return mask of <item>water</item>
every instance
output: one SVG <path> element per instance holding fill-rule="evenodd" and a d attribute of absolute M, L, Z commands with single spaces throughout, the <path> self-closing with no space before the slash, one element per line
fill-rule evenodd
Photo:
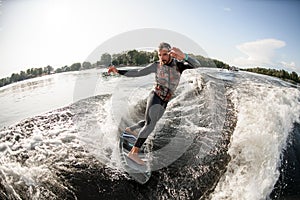
<path fill-rule="evenodd" d="M 1 127 L 10 125 L 28 117 L 33 116 L 65 106 L 66 106 L 74 102 L 74 90 L 75 84 L 80 84 L 87 81 L 89 79 L 97 78 L 100 82 L 104 80 L 100 78 L 101 76 L 102 70 L 92 70 L 81 72 L 72 72 L 60 74 L 56 74 L 49 76 L 45 76 L 16 83 L 0 88 L 0 95 L 1 103 L 0 107 L 1 111 L 0 118 L 0 125 Z M 103 94 L 107 92 L 108 88 L 106 87 L 98 87 L 94 94 Z M 89 96 L 89 94 L 81 97 L 81 98 L 85 98 Z"/>
<path fill-rule="evenodd" d="M 299 198 L 300 179 L 299 172 L 299 134 L 300 92 L 297 87 L 277 79 L 265 76 L 242 72 L 233 72 L 202 68 L 185 72 L 178 88 L 163 117 L 145 144 L 152 149 L 152 177 L 146 185 L 140 185 L 131 179 L 120 164 L 118 144 L 118 133 L 127 126 L 141 119 L 145 108 L 145 102 L 153 83 L 153 75 L 137 78 L 116 77 L 105 79 L 100 76 L 101 70 L 93 70 L 52 75 L 17 83 L 0 89 L 1 112 L 0 149 L 0 195 L 1 199 L 120 199 L 126 197 L 132 199 L 278 199 Z"/>
<path fill-rule="evenodd" d="M 234 134 L 232 135 L 230 148 L 228 152 L 232 159 L 227 167 L 227 171 L 222 178 L 217 187 L 213 195 L 213 199 L 238 199 L 263 199 L 271 193 L 280 173 L 278 169 L 280 165 L 280 158 L 282 150 L 286 148 L 286 142 L 289 135 L 293 130 L 293 126 L 295 122 L 299 122 L 299 92 L 294 88 L 282 87 L 280 82 L 268 79 L 264 76 L 250 77 L 246 74 L 242 74 L 243 79 L 237 81 L 238 85 L 235 86 L 233 98 L 238 112 L 238 119 Z"/>

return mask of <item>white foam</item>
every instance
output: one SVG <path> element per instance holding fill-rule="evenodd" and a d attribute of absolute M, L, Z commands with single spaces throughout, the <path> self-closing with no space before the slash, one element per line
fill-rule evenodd
<path fill-rule="evenodd" d="M 40 187 L 41 183 L 50 182 L 55 183 L 56 175 L 51 169 L 54 156 L 57 162 L 53 164 L 57 166 L 60 160 L 65 161 L 69 154 L 67 144 L 70 147 L 76 147 L 77 142 L 72 132 L 74 131 L 74 127 L 70 126 L 73 120 L 63 121 L 59 121 L 50 125 L 51 125 L 50 129 L 43 127 L 50 123 L 46 115 L 44 122 L 43 117 L 37 117 L 37 119 L 29 120 L 34 125 L 32 129 L 26 130 L 24 123 L 20 122 L 20 126 L 10 129 L 0 131 L 1 139 L 2 142 L 0 146 L 0 175 L 7 192 L 13 194 L 15 199 L 21 199 L 18 193 L 21 187 L 25 189 L 31 199 L 40 199 L 40 195 L 43 191 L 43 187 Z M 58 114 L 64 115 L 63 111 L 58 111 Z M 49 114 L 49 117 L 56 113 L 54 112 Z M 6 141 L 6 136 L 12 137 Z M 19 135 L 19 139 L 15 138 Z"/>
<path fill-rule="evenodd" d="M 88 107 L 89 111 L 91 110 L 93 111 L 88 113 L 78 121 L 75 122 L 78 130 L 77 137 L 82 145 L 85 149 L 102 163 L 111 166 L 115 166 L 117 158 L 112 156 L 112 154 L 117 155 L 115 152 L 118 145 L 118 127 L 113 118 L 111 113 L 112 107 L 109 99 L 104 102 L 96 102 Z"/>
<path fill-rule="evenodd" d="M 280 162 L 280 155 L 282 150 L 285 146 L 288 135 L 292 128 L 295 121 L 299 121 L 300 106 L 299 101 L 300 92 L 296 89 L 271 85 L 266 83 L 262 84 L 244 80 L 233 93 L 233 100 L 238 112 L 238 119 L 236 127 L 231 140 L 231 144 L 228 152 L 231 156 L 231 160 L 228 165 L 226 172 L 219 182 L 211 196 L 211 199 L 228 199 L 232 200 L 253 199 L 266 199 L 271 192 L 280 174 L 278 170 Z"/>

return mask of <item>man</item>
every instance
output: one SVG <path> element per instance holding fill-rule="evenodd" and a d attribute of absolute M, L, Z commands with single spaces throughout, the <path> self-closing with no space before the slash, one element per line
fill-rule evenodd
<path fill-rule="evenodd" d="M 136 77 L 143 76 L 147 75 L 151 73 L 155 73 L 155 86 L 153 90 L 150 94 L 148 98 L 147 105 L 145 113 L 145 119 L 139 122 L 135 125 L 126 128 L 126 131 L 133 134 L 138 136 L 134 146 L 127 156 L 138 164 L 143 165 L 145 164 L 143 160 L 139 158 L 138 154 L 139 150 L 150 134 L 154 129 L 158 121 L 162 116 L 166 108 L 169 101 L 173 95 L 179 83 L 182 72 L 186 69 L 190 69 L 200 67 L 200 63 L 195 59 L 191 58 L 188 54 L 183 53 L 180 49 L 175 47 L 171 48 L 171 47 L 168 43 L 162 42 L 158 48 L 158 53 L 159 61 L 154 63 L 150 64 L 144 68 L 139 70 L 118 70 L 113 66 L 108 69 L 108 73 L 112 72 L 127 76 L 128 77 Z M 138 135 L 134 130 L 139 129 L 137 128 L 141 128 Z"/>

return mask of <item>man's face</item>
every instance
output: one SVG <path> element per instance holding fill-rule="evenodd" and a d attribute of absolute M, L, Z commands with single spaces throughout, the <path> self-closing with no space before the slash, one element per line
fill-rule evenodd
<path fill-rule="evenodd" d="M 169 51 L 167 50 L 161 49 L 163 50 L 159 50 L 158 53 L 159 58 L 161 62 L 161 63 L 166 64 L 169 62 L 171 57 L 170 58 Z"/>

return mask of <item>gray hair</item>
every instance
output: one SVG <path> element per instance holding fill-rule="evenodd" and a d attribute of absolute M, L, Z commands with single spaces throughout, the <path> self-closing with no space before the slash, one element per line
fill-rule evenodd
<path fill-rule="evenodd" d="M 158 50 L 163 50 L 164 49 L 168 51 L 172 50 L 171 49 L 171 48 L 170 44 L 169 44 L 165 42 L 161 42 L 158 47 Z"/>

